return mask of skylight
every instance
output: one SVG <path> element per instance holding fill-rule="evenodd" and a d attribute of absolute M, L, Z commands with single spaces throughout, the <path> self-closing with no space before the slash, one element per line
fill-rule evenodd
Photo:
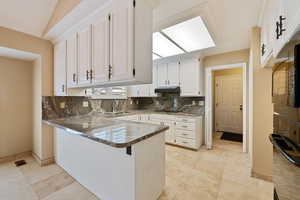
<path fill-rule="evenodd" d="M 162 30 L 163 33 L 165 34 L 174 41 L 181 47 L 185 50 L 189 52 L 190 52 L 207 48 L 213 47 L 216 45 L 215 44 L 202 19 L 199 15 L 198 17 L 194 18 L 178 24 Z"/>
<path fill-rule="evenodd" d="M 161 58 L 161 57 L 153 53 L 153 60 L 155 60 Z"/>
<path fill-rule="evenodd" d="M 155 32 L 154 34 L 153 32 L 153 52 L 156 54 L 161 56 L 162 57 L 167 57 L 184 53 L 184 51 L 177 46 L 170 40 L 168 39 L 159 32 Z"/>

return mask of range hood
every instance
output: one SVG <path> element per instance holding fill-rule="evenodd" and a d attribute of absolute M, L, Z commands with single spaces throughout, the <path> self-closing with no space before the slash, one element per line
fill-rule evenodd
<path fill-rule="evenodd" d="M 180 87 L 176 86 L 174 87 L 160 87 L 155 89 L 155 93 L 163 93 L 176 94 L 180 94 L 181 90 L 180 91 Z"/>

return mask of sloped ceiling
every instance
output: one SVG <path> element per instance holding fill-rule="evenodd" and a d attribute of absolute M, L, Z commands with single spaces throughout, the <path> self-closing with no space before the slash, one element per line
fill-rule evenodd
<path fill-rule="evenodd" d="M 216 54 L 248 48 L 250 47 L 250 31 L 252 27 L 258 25 L 260 13 L 263 5 L 263 0 L 183 0 L 160 0 L 160 3 L 154 11 L 154 27 L 155 31 L 199 15 L 203 18 L 217 46 L 200 52 L 204 56 Z"/>
<path fill-rule="evenodd" d="M 33 35 L 41 38 L 43 32 L 45 29 L 51 16 L 57 2 L 57 0 L 1 0 L 0 13 L 0 26 L 12 29 L 18 31 Z"/>

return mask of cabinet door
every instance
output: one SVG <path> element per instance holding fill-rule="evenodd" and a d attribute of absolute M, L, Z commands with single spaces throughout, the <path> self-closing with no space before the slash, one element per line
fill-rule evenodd
<path fill-rule="evenodd" d="M 75 34 L 67 40 L 67 84 L 68 88 L 77 86 L 77 35 Z"/>
<path fill-rule="evenodd" d="M 200 77 L 201 79 L 200 66 L 199 61 L 195 59 L 196 60 L 187 60 L 181 61 L 180 66 L 180 82 L 181 92 L 181 96 L 204 96 L 204 94 L 201 94 L 200 87 L 201 89 L 200 82 L 201 84 Z"/>
<path fill-rule="evenodd" d="M 179 86 L 179 62 L 172 62 L 174 63 L 169 63 L 168 66 L 168 80 L 167 82 L 168 86 Z"/>
<path fill-rule="evenodd" d="M 66 90 L 66 41 L 63 41 L 55 45 L 54 50 L 54 88 L 55 96 L 65 96 L 67 95 Z"/>
<path fill-rule="evenodd" d="M 91 26 L 86 26 L 82 31 L 78 33 L 78 83 L 79 85 L 83 85 L 91 83 L 90 75 L 91 65 Z"/>
<path fill-rule="evenodd" d="M 100 17 L 98 22 L 93 24 L 92 27 L 92 73 L 91 71 L 92 82 L 96 84 L 101 83 L 108 81 L 109 77 L 109 73 L 108 69 L 109 63 L 109 22 L 108 15 L 107 15 Z"/>
<path fill-rule="evenodd" d="M 153 80 L 151 85 L 150 86 L 149 91 L 150 89 L 150 96 L 152 97 L 156 97 L 157 95 L 155 92 L 156 87 L 157 89 L 157 66 L 155 63 L 153 66 L 152 73 L 153 71 L 153 75 L 152 80 Z"/>
<path fill-rule="evenodd" d="M 166 132 L 165 141 L 168 143 L 175 143 L 175 137 L 176 139 L 175 134 L 175 132 L 173 123 L 169 122 L 164 122 L 164 125 L 169 126 L 169 128 Z"/>
<path fill-rule="evenodd" d="M 123 0 L 121 1 L 117 0 L 113 0 L 113 4 L 112 9 L 110 20 L 110 30 L 111 34 L 110 47 L 110 57 L 111 73 L 112 73 L 111 77 L 111 81 L 119 81 L 128 80 L 133 78 L 133 46 L 134 42 L 133 35 L 133 20 L 134 22 L 133 15 L 134 11 L 133 10 L 133 0 Z"/>
<path fill-rule="evenodd" d="M 286 32 L 291 33 L 295 31 L 299 25 L 300 23 L 300 1 L 298 0 L 278 0 L 276 1 L 280 1 L 282 6 L 284 9 L 284 17 L 286 18 L 283 22 L 285 26 L 286 30 Z"/>
<path fill-rule="evenodd" d="M 167 82 L 168 74 L 168 64 L 158 64 L 157 69 L 157 81 L 158 87 L 162 87 L 167 86 L 168 80 Z"/>

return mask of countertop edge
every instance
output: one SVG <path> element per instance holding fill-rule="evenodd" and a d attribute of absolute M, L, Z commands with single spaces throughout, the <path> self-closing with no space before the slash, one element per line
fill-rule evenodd
<path fill-rule="evenodd" d="M 74 130 L 58 124 L 51 122 L 47 120 L 42 120 L 42 124 L 43 123 L 47 125 L 65 130 L 67 133 L 81 136 L 97 142 L 111 146 L 117 148 L 125 148 L 133 145 L 146 139 L 163 132 L 169 129 L 169 127 L 167 126 L 161 126 L 161 128 L 160 129 L 149 134 L 133 140 L 127 143 L 117 143 L 109 142 L 105 140 L 99 138 L 89 137 L 90 136 L 86 134 L 79 131 Z"/>

